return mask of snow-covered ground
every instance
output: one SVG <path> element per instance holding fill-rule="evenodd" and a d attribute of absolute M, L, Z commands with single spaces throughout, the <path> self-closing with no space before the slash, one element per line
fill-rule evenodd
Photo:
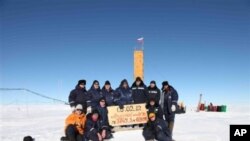
<path fill-rule="evenodd" d="M 37 141 L 59 141 L 61 136 L 64 134 L 64 120 L 70 112 L 70 108 L 66 105 L 62 105 L 58 104 L 59 105 L 0 105 L 0 141 L 21 141 L 25 135 L 29 135 L 33 136 Z M 229 124 L 250 124 L 250 109 L 249 105 L 246 106 L 236 106 L 238 107 L 230 106 L 228 108 L 228 112 L 224 113 L 204 112 L 195 113 L 194 111 L 188 110 L 186 114 L 176 115 L 176 121 L 174 131 L 174 139 L 178 141 L 229 141 Z M 135 130 L 131 131 L 121 131 L 114 134 L 114 139 L 111 141 L 143 141 L 142 132 L 141 130 Z"/>

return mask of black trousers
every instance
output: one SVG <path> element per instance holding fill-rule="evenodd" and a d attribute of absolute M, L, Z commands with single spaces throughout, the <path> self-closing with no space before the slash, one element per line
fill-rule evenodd
<path fill-rule="evenodd" d="M 142 133 L 145 140 L 151 140 L 155 139 L 155 135 L 154 134 L 149 128 L 145 128 L 144 130 L 143 128 L 143 133 Z"/>
<path fill-rule="evenodd" d="M 156 133 L 156 140 L 161 141 L 171 141 L 172 140 L 171 137 L 168 137 L 165 132 L 161 131 L 160 131 Z"/>
<path fill-rule="evenodd" d="M 93 141 L 99 141 L 98 135 L 96 134 L 91 134 L 89 135 L 88 135 L 87 139 Z M 104 139 L 109 139 L 113 137 L 112 132 L 111 134 L 111 130 L 106 130 L 106 138 Z M 103 131 L 99 132 L 101 135 L 102 132 Z"/>
<path fill-rule="evenodd" d="M 145 140 L 153 140 L 155 139 L 159 141 L 171 141 L 171 137 L 167 136 L 167 134 L 163 131 L 157 131 L 159 132 L 152 131 L 152 129 L 147 128 L 143 130 L 143 133 L 142 133 Z"/>
<path fill-rule="evenodd" d="M 167 123 L 171 136 L 172 139 L 173 133 L 174 124 L 175 114 L 165 114 L 165 120 Z"/>
<path fill-rule="evenodd" d="M 69 141 L 83 141 L 83 135 L 79 134 L 75 126 L 73 125 L 69 125 L 66 129 L 66 136 L 68 137 Z"/>

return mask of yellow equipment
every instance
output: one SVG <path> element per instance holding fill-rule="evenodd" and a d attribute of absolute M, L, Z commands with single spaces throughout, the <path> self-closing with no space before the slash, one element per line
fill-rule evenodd
<path fill-rule="evenodd" d="M 134 50 L 134 79 L 136 79 L 136 77 L 140 77 L 143 81 L 144 77 L 144 56 L 143 49 L 138 49 Z"/>

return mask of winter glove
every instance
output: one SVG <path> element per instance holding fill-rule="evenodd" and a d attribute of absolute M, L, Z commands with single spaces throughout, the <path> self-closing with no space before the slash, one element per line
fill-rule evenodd
<path fill-rule="evenodd" d="M 100 133 L 97 133 L 99 141 L 102 141 L 103 139 Z"/>
<path fill-rule="evenodd" d="M 119 107 L 121 109 L 125 108 L 124 107 L 124 105 L 120 104 Z"/>
<path fill-rule="evenodd" d="M 92 109 L 90 105 L 88 108 L 87 106 L 87 113 L 91 113 L 92 111 Z"/>
<path fill-rule="evenodd" d="M 106 130 L 103 130 L 101 135 L 103 139 L 106 138 Z"/>
<path fill-rule="evenodd" d="M 173 105 L 171 107 L 172 112 L 175 112 L 176 111 L 176 107 L 177 106 Z"/>

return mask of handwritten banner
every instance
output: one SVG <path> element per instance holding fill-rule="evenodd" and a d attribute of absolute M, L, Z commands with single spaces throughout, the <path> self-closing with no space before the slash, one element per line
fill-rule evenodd
<path fill-rule="evenodd" d="M 109 124 L 113 126 L 127 125 L 138 124 L 145 123 L 148 121 L 147 112 L 145 106 L 145 104 L 132 104 L 130 105 L 124 105 L 124 108 L 122 109 L 119 108 L 119 106 L 113 106 L 107 107 L 108 109 L 108 114 Z"/>

